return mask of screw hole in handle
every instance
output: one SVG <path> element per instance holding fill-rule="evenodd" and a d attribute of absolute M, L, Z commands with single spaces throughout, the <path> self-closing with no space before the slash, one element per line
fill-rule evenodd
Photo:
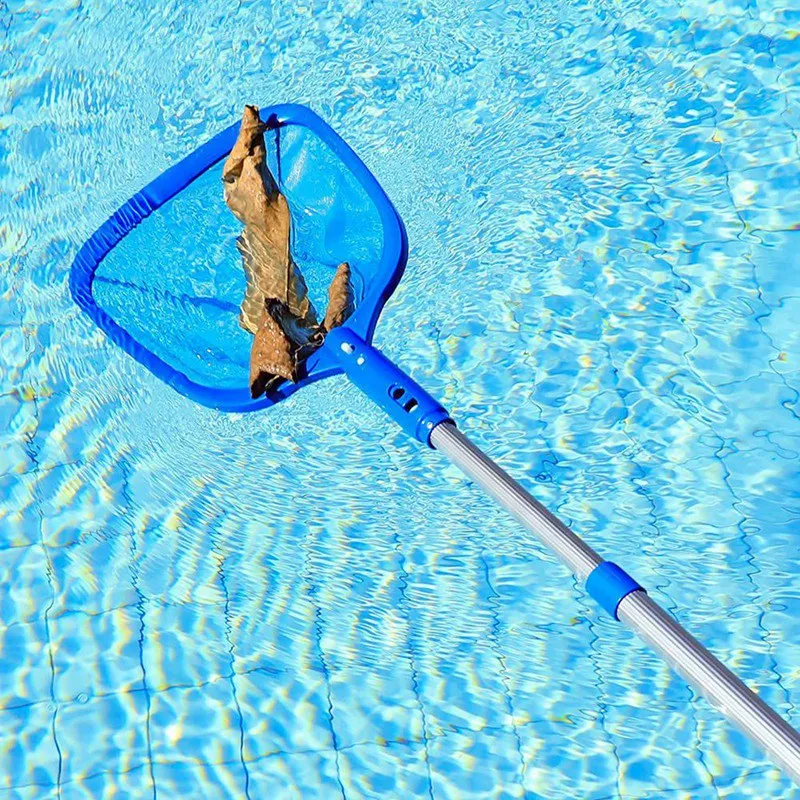
<path fill-rule="evenodd" d="M 383 409 L 407 433 L 421 442 L 431 447 L 430 433 L 439 423 L 452 420 L 446 410 L 418 384 L 378 350 L 345 326 L 337 326 L 327 333 L 324 346 L 355 385 Z"/>

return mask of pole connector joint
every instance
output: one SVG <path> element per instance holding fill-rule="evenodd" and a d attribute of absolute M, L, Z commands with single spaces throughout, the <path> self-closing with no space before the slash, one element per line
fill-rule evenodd
<path fill-rule="evenodd" d="M 611 561 L 603 561 L 590 573 L 586 581 L 585 587 L 590 596 L 615 619 L 619 619 L 617 612 L 620 602 L 628 595 L 635 591 L 645 591 L 642 586 L 620 567 Z"/>

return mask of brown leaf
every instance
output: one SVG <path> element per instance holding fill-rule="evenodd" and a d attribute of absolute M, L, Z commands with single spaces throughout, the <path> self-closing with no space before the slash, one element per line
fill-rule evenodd
<path fill-rule="evenodd" d="M 242 256 L 247 282 L 247 288 L 240 315 L 241 326 L 255 334 L 262 326 L 265 302 L 271 299 L 280 300 L 305 327 L 317 327 L 316 313 L 309 299 L 305 282 L 290 253 L 291 219 L 288 203 L 280 191 L 267 165 L 264 135 L 266 127 L 260 120 L 256 106 L 246 106 L 237 140 L 223 168 L 225 201 L 239 220 L 245 224 L 245 230 L 236 244 Z"/>
<path fill-rule="evenodd" d="M 223 181 L 228 185 L 241 176 L 245 159 L 254 155 L 263 161 L 265 154 L 264 133 L 267 127 L 260 119 L 258 107 L 246 105 L 237 139 L 223 167 Z M 264 182 L 267 193 L 271 195 L 279 190 L 271 174 L 267 169 Z"/>
<path fill-rule="evenodd" d="M 342 324 L 354 312 L 354 293 L 351 280 L 351 271 L 348 262 L 343 262 L 338 268 L 328 290 L 328 305 L 323 325 L 326 332 Z"/>
<path fill-rule="evenodd" d="M 265 312 L 262 324 L 254 336 L 250 361 L 250 380 L 251 396 L 255 398 L 272 388 L 282 379 L 296 381 L 298 376 L 297 364 L 295 356 L 296 347 L 286 334 L 279 323 L 279 315 L 276 308 L 271 304 L 270 308 L 265 307 Z"/>

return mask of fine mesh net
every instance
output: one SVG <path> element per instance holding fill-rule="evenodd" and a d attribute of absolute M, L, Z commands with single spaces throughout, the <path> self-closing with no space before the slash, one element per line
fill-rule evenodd
<path fill-rule="evenodd" d="M 193 382 L 214 389 L 247 391 L 251 335 L 239 326 L 238 315 L 245 288 L 245 276 L 235 242 L 243 227 L 223 202 L 222 161 L 205 172 L 134 228 L 110 251 L 96 269 L 92 291 L 96 303 L 137 342 Z M 291 124 L 265 133 L 268 164 L 290 206 L 292 221 L 292 252 L 308 286 L 309 296 L 319 312 L 324 315 L 328 287 L 338 265 L 345 260 L 351 265 L 356 308 L 379 276 L 385 233 L 379 210 L 358 179 L 322 139 L 306 127 Z"/>

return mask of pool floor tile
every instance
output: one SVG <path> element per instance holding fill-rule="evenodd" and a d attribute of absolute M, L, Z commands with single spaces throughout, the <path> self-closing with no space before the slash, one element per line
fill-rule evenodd
<path fill-rule="evenodd" d="M 49 571 L 47 553 L 42 546 L 36 544 L 31 546 L 0 549 L 0 619 L 23 622 L 29 622 L 42 617 L 53 601 L 53 591 L 48 578 Z"/>
<path fill-rule="evenodd" d="M 168 798 L 220 798 L 245 798 L 246 776 L 245 769 L 240 762 L 207 764 L 202 762 L 174 761 L 176 762 L 155 762 L 154 767 L 154 775 L 159 795 Z M 267 796 L 250 794 L 252 800 Z"/>
<path fill-rule="evenodd" d="M 442 658 L 433 663 L 429 661 L 426 670 L 418 672 L 419 695 L 425 713 L 428 735 L 437 736 L 452 730 L 468 729 L 478 731 L 487 727 L 501 727 L 508 724 L 510 720 L 507 704 L 506 691 L 502 679 L 500 662 L 495 652 L 482 646 L 467 654 L 458 654 L 450 658 Z"/>
<path fill-rule="evenodd" d="M 224 604 L 225 596 L 220 577 L 218 562 L 208 551 L 209 543 L 207 537 L 196 530 L 186 531 L 163 525 L 145 528 L 136 532 L 138 553 L 137 570 L 139 590 L 147 597 L 159 599 L 162 603 L 173 606 L 206 604 L 217 606 Z"/>
<path fill-rule="evenodd" d="M 236 599 L 230 605 L 231 637 L 237 662 L 237 670 L 241 672 L 257 669 L 306 671 L 321 669 L 320 650 L 316 625 L 315 606 L 288 580 L 285 585 L 275 587 L 275 592 L 260 597 Z"/>
<path fill-rule="evenodd" d="M 392 741 L 402 744 L 421 741 L 423 737 L 423 715 L 420 698 L 415 690 L 414 679 L 407 663 L 401 662 L 372 669 L 354 667 L 331 671 L 330 676 L 330 693 L 333 711 L 333 723 L 340 748 L 370 743 L 382 745 Z"/>
<path fill-rule="evenodd" d="M 37 703 L 29 706 L 0 710 L 0 789 L 11 789 L 35 784 L 41 787 L 42 794 L 46 794 L 49 788 L 57 785 L 59 765 L 59 754 L 53 732 L 54 705 L 50 703 Z"/>
<path fill-rule="evenodd" d="M 152 601 L 146 608 L 144 623 L 143 662 L 146 670 L 148 688 L 155 692 L 175 687 L 195 687 L 220 678 L 229 678 L 232 672 L 230 648 L 226 631 L 223 607 L 197 604 L 163 605 Z"/>
<path fill-rule="evenodd" d="M 519 726 L 517 730 L 525 763 L 525 787 L 527 791 L 554 800 L 571 800 L 578 796 L 593 800 L 599 800 L 617 796 L 618 762 L 614 741 L 597 720 L 586 717 L 565 717 L 560 719 L 542 720 Z"/>
<path fill-rule="evenodd" d="M 41 786 L 32 785 L 30 786 L 21 787 L 10 789 L 0 788 L 0 800 L 59 800 L 59 791 L 57 786 L 51 789 Z M 64 792 L 62 786 L 62 791 L 60 800 L 68 800 L 68 795 Z"/>
<path fill-rule="evenodd" d="M 274 673 L 259 670 L 237 675 L 234 680 L 244 728 L 244 757 L 249 761 L 280 752 L 290 753 L 315 750 L 334 749 L 328 705 L 327 686 L 322 672 L 296 673 L 292 671 Z"/>
<path fill-rule="evenodd" d="M 51 698 L 52 671 L 48 655 L 46 626 L 43 618 L 31 623 L 22 623 L 0 628 L 0 709 L 41 702 L 49 702 Z"/>
<path fill-rule="evenodd" d="M 66 612 L 77 611 L 96 615 L 121 607 L 135 605 L 139 599 L 133 581 L 131 570 L 131 537 L 127 534 L 108 538 L 90 537 L 66 547 L 48 548 L 53 571 L 53 582 L 56 592 L 53 608 L 53 617 Z"/>
<path fill-rule="evenodd" d="M 101 697 L 81 698 L 75 701 L 60 704 L 56 721 L 56 733 L 59 739 L 63 760 L 62 780 L 66 782 L 81 781 L 101 773 L 120 774 L 139 768 L 148 763 L 147 731 L 147 697 L 141 690 Z"/>
<path fill-rule="evenodd" d="M 140 798 L 153 798 L 153 781 L 151 775 L 149 762 L 122 772 L 103 771 L 83 777 L 75 778 L 68 783 L 62 785 L 60 800 L 140 800 Z"/>
<path fill-rule="evenodd" d="M 279 798 L 283 800 L 305 800 L 309 798 L 332 799 L 341 800 L 344 796 L 337 772 L 336 759 L 337 755 L 333 749 L 317 752 L 299 753 L 261 758 L 257 761 L 248 763 L 249 783 L 249 797 L 253 800 L 264 798 Z M 354 799 L 357 795 L 353 793 L 345 796 Z"/>
<path fill-rule="evenodd" d="M 421 743 L 403 744 L 389 743 L 385 745 L 371 744 L 342 749 L 339 753 L 339 768 L 346 798 L 414 798 L 429 797 L 431 787 L 425 749 Z"/>
<path fill-rule="evenodd" d="M 505 800 L 524 797 L 524 768 L 518 739 L 513 732 L 502 730 L 486 730 L 479 732 L 449 732 L 430 741 L 428 748 L 434 798 L 438 800 L 465 800 L 490 797 Z"/>
<path fill-rule="evenodd" d="M 56 676 L 55 683 L 56 699 L 69 703 L 79 695 L 93 696 L 114 694 L 143 688 L 143 674 L 140 657 L 141 618 L 137 608 L 128 607 L 116 609 L 97 615 L 90 615 L 77 612 L 65 613 L 50 621 L 50 632 Z"/>
<path fill-rule="evenodd" d="M 22 456 L 14 458 L 14 463 L 8 463 L 9 472 L 3 473 L 0 469 L 0 497 L 4 498 L 4 502 L 0 505 L 0 551 L 6 548 L 15 548 L 40 543 L 41 536 L 40 532 L 41 516 L 37 513 L 35 504 L 36 498 L 35 492 L 36 476 L 32 474 L 21 474 L 16 470 L 19 465 L 26 466 Z M 0 441 L 0 452 L 2 459 L 12 458 Z"/>
<path fill-rule="evenodd" d="M 181 761 L 211 764 L 233 763 L 241 760 L 241 729 L 232 687 L 228 680 L 221 679 L 200 688 L 174 688 L 151 694 L 150 707 L 150 731 L 153 762 L 165 763 Z"/>
<path fill-rule="evenodd" d="M 130 534 L 130 522 L 125 518 L 124 509 L 105 498 L 91 467 L 80 464 L 68 464 L 42 472 L 38 476 L 37 496 L 41 497 L 41 528 L 43 541 L 50 548 L 64 547 L 92 538 L 106 539 Z"/>

